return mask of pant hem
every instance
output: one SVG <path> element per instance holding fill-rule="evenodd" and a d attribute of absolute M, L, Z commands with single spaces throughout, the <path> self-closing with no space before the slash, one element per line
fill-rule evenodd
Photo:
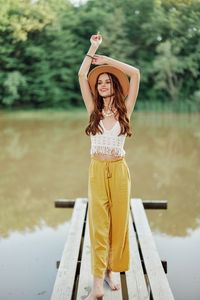
<path fill-rule="evenodd" d="M 93 276 L 96 277 L 102 278 L 102 280 L 105 276 L 105 271 L 102 275 L 102 273 L 97 273 L 93 272 Z"/>
<path fill-rule="evenodd" d="M 111 268 L 111 271 L 114 272 L 124 272 L 129 271 L 130 268 L 129 267 L 127 268 L 119 269 Z"/>

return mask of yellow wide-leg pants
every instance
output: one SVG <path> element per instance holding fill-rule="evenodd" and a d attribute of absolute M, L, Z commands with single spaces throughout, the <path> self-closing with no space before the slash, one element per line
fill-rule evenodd
<path fill-rule="evenodd" d="M 129 233 L 128 229 L 129 223 L 129 216 L 130 194 L 131 185 L 130 172 L 124 157 L 114 161 L 110 160 L 99 160 L 92 157 L 89 168 L 88 193 L 89 206 L 88 207 L 89 228 L 91 247 L 91 269 L 93 276 L 95 276 L 103 278 L 107 269 L 117 272 L 128 271 L 130 262 L 129 239 Z"/>

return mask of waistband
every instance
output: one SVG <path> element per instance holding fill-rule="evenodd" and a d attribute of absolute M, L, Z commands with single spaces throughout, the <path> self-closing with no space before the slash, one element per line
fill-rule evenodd
<path fill-rule="evenodd" d="M 105 160 L 107 159 L 103 160 L 93 157 L 91 157 L 91 160 L 93 160 L 97 161 L 101 163 L 115 163 L 121 161 L 125 161 L 125 157 L 121 157 L 117 159 L 113 160 Z"/>

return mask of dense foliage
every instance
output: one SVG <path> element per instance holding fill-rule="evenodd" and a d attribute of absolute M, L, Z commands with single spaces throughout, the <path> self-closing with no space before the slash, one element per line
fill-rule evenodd
<path fill-rule="evenodd" d="M 178 103 L 190 103 L 200 110 L 200 82 L 199 78 L 200 54 L 200 0 L 194 0 L 101 0 L 89 0 L 77 6 L 72 5 L 68 0 L 40 0 L 36 1 L 26 0 L 0 0 L 0 107 L 61 107 L 82 106 L 82 102 L 77 77 L 78 70 L 84 56 L 90 44 L 89 39 L 92 33 L 100 31 L 104 39 L 98 53 L 104 54 L 131 64 L 139 68 L 141 73 L 141 81 L 139 97 L 140 101 L 150 101 Z"/>

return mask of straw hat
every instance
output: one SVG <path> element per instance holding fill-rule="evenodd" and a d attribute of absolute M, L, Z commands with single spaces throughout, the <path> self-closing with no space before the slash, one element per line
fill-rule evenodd
<path fill-rule="evenodd" d="M 122 87 L 124 96 L 125 98 L 128 94 L 129 88 L 129 82 L 128 77 L 124 72 L 117 68 L 110 65 L 100 65 L 91 70 L 89 74 L 88 75 L 88 80 L 92 93 L 95 94 L 95 86 L 98 76 L 103 73 L 110 73 L 116 76 L 118 79 Z"/>

